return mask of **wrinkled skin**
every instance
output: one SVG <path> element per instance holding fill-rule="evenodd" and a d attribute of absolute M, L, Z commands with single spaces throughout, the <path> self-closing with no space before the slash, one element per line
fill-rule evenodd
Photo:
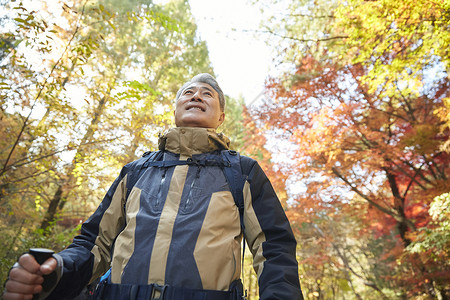
<path fill-rule="evenodd" d="M 54 258 L 50 258 L 41 265 L 37 263 L 33 256 L 29 254 L 24 254 L 19 258 L 18 263 L 14 268 L 12 268 L 9 274 L 9 278 L 5 285 L 5 290 L 3 296 L 3 300 L 25 300 L 32 299 L 33 295 L 42 291 L 42 284 L 44 280 L 42 275 L 47 275 L 53 272 L 57 266 L 57 262 Z"/>
<path fill-rule="evenodd" d="M 221 111 L 218 93 L 208 84 L 199 82 L 193 83 L 183 90 L 176 103 L 176 107 L 174 112 L 176 127 L 192 127 L 213 128 L 215 129 L 223 123 L 225 116 L 224 112 Z"/>

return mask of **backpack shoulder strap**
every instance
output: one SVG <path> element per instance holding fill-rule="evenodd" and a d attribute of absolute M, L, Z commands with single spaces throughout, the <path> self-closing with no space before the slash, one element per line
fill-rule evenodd
<path fill-rule="evenodd" d="M 131 164 L 127 179 L 126 186 L 127 187 L 126 198 L 127 200 L 131 191 L 138 180 L 142 169 L 147 162 L 155 161 L 157 159 L 162 155 L 162 151 L 156 151 L 152 152 L 144 152 L 143 157 L 135 161 Z"/>
<path fill-rule="evenodd" d="M 239 152 L 232 150 L 222 150 L 221 153 L 224 164 L 223 170 L 228 183 L 236 205 L 239 210 L 241 227 L 242 231 L 245 229 L 243 217 L 244 209 L 244 205 L 243 188 L 245 183 L 246 177 L 243 173 L 241 162 L 241 158 Z"/>
<path fill-rule="evenodd" d="M 236 205 L 239 210 L 241 230 L 245 238 L 244 212 L 244 204 L 243 189 L 247 178 L 249 174 L 251 169 L 256 161 L 248 157 L 240 156 L 239 152 L 232 150 L 222 150 L 221 153 L 222 159 L 224 163 L 223 171 L 227 180 Z M 245 247 L 246 243 L 245 240 L 243 243 L 241 261 L 241 270 L 244 270 Z M 245 290 L 245 293 L 242 299 L 247 299 L 247 290 Z M 242 284 L 244 284 L 244 279 L 242 276 Z"/>

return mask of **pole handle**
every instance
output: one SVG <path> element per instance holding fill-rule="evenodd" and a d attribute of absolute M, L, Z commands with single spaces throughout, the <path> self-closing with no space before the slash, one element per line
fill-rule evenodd
<path fill-rule="evenodd" d="M 29 250 L 29 254 L 31 254 L 40 265 L 41 265 L 54 254 L 54 251 L 50 249 L 42 248 L 30 248 Z M 52 274 L 54 278 L 54 273 L 47 275 L 43 275 L 44 279 L 44 281 L 42 284 L 43 290 L 41 291 L 46 292 L 52 287 L 51 280 L 49 280 L 52 276 Z M 39 294 L 34 294 L 32 300 L 38 300 L 39 298 Z"/>

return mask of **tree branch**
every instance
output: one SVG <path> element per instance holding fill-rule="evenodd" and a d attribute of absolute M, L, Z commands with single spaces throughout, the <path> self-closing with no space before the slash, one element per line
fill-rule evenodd
<path fill-rule="evenodd" d="M 315 19 L 327 18 L 331 19 L 335 19 L 336 17 L 333 15 L 316 15 L 298 14 L 286 14 L 283 16 L 288 17 L 303 17 Z"/>
<path fill-rule="evenodd" d="M 66 146 L 66 147 L 60 150 L 55 151 L 48 154 L 37 157 L 30 160 L 29 161 L 30 157 L 26 157 L 19 160 L 10 165 L 6 168 L 5 172 L 0 173 L 0 175 L 3 175 L 7 171 L 11 169 L 20 167 L 45 158 L 50 157 L 59 153 L 65 152 L 66 151 L 70 151 L 75 150 L 70 146 Z M 121 137 L 122 136 L 118 136 L 110 139 L 93 141 L 78 145 L 78 147 L 84 146 L 92 144 L 108 142 L 113 141 Z M 23 161 L 25 160 L 29 160 L 25 162 L 17 164 L 19 162 Z"/>
<path fill-rule="evenodd" d="M 28 125 L 28 122 L 37 103 L 37 102 L 41 95 L 47 83 L 54 71 L 61 61 L 65 54 L 68 50 L 71 43 L 77 34 L 80 27 L 80 20 L 84 13 L 85 7 L 88 1 L 87 0 L 83 6 L 83 9 L 77 22 L 77 25 L 73 34 L 67 44 L 63 52 L 56 62 L 53 66 L 49 73 L 42 84 L 37 95 L 34 100 L 34 102 L 30 109 L 30 111 L 24 121 L 20 131 L 5 161 L 2 171 L 0 172 L 0 176 L 5 173 L 8 166 L 8 163 L 14 151 L 18 144 L 25 129 Z"/>
<path fill-rule="evenodd" d="M 399 170 L 413 181 L 420 187 L 424 190 L 426 190 L 426 187 L 425 187 L 415 178 L 417 174 L 418 175 L 425 181 L 431 184 L 431 182 L 426 178 L 423 175 L 420 171 L 420 170 L 423 165 L 423 164 L 419 167 L 421 168 L 415 168 L 410 162 L 401 160 L 416 172 L 414 176 L 412 176 L 401 167 L 392 160 L 388 158 L 386 158 L 386 161 L 388 161 L 394 164 L 398 169 Z"/>
<path fill-rule="evenodd" d="M 416 119 L 414 115 L 414 110 L 411 106 L 408 100 L 403 94 L 401 90 L 398 85 L 398 84 L 397 80 L 395 83 L 397 91 L 398 91 L 401 99 L 403 99 L 403 102 L 407 108 L 406 110 L 405 110 L 407 114 L 411 117 L 412 121 L 416 122 Z"/>
<path fill-rule="evenodd" d="M 378 209 L 384 213 L 387 214 L 395 219 L 399 221 L 401 220 L 400 216 L 399 216 L 393 211 L 392 210 L 382 206 L 372 200 L 358 189 L 345 177 L 334 167 L 332 167 L 332 172 L 339 178 L 347 184 L 351 189 L 354 192 L 359 196 L 365 200 L 371 205 Z"/>
<path fill-rule="evenodd" d="M 339 39 L 345 39 L 349 37 L 347 36 L 335 36 L 323 38 L 313 39 L 302 39 L 290 36 L 285 36 L 268 29 L 264 30 L 243 30 L 243 32 L 251 32 L 266 33 L 270 34 L 274 36 L 280 37 L 284 39 L 295 40 L 293 41 L 304 42 L 321 42 Z"/>

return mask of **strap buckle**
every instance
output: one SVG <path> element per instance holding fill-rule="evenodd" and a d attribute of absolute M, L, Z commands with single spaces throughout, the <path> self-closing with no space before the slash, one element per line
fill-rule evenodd
<path fill-rule="evenodd" d="M 152 291 L 151 295 L 150 300 L 164 300 L 164 294 L 167 287 L 167 285 L 164 285 L 152 284 Z"/>

